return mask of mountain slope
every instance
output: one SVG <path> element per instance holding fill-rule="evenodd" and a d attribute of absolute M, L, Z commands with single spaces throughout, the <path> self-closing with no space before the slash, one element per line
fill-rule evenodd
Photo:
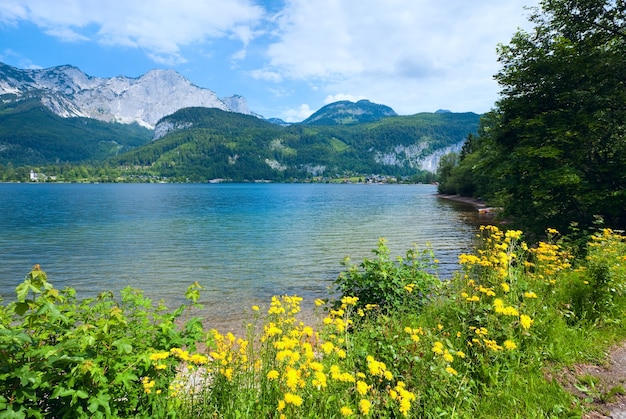
<path fill-rule="evenodd" d="M 105 123 L 94 119 L 78 117 L 74 118 L 62 118 L 55 114 L 42 104 L 39 97 L 35 96 L 18 102 L 0 104 L 0 164 L 10 163 L 16 166 L 58 163 L 74 163 L 90 161 L 98 161 L 150 142 L 152 135 L 151 131 L 136 124 Z"/>
<path fill-rule="evenodd" d="M 4 101 L 19 101 L 36 96 L 50 111 L 62 117 L 85 117 L 107 122 L 134 123 L 150 128 L 161 118 L 185 107 L 200 106 L 250 114 L 245 98 L 237 95 L 228 98 L 220 99 L 213 91 L 196 86 L 173 70 L 153 70 L 137 78 L 124 77 L 100 78 L 87 75 L 77 68 L 69 65 L 40 70 L 23 70 L 0 63 L 0 95 Z"/>
<path fill-rule="evenodd" d="M 340 101 L 329 104 L 321 108 L 307 119 L 301 122 L 302 124 L 309 125 L 348 125 L 360 123 L 374 122 L 386 117 L 397 115 L 393 109 L 387 106 L 373 103 L 367 100 L 361 100 L 355 103 L 348 101 Z"/>
<path fill-rule="evenodd" d="M 179 111 L 160 120 L 155 130 L 161 137 L 151 143 L 110 160 L 111 165 L 126 167 L 138 167 L 153 174 L 182 180 L 205 181 L 214 178 L 226 178 L 232 180 L 270 179 L 279 181 L 294 178 L 300 179 L 312 176 L 334 176 L 346 173 L 404 175 L 409 176 L 421 170 L 434 170 L 438 157 L 446 150 L 460 147 L 469 133 L 477 130 L 479 118 L 478 114 L 435 114 L 429 113 L 398 117 L 388 117 L 373 123 L 329 126 L 298 124 L 281 126 L 249 116 L 204 108 L 187 108 Z"/>

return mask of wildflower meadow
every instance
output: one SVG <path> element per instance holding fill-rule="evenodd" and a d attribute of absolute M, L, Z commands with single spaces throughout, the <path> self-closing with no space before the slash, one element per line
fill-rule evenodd
<path fill-rule="evenodd" d="M 578 361 L 599 361 L 609 346 L 626 339 L 626 237 L 620 232 L 607 229 L 598 230 L 583 249 L 574 250 L 556 230 L 547 230 L 548 240 L 529 246 L 520 231 L 482 226 L 473 253 L 459 255 L 459 270 L 453 278 L 441 281 L 437 276 L 435 256 L 428 250 L 411 249 L 405 257 L 392 258 L 382 239 L 372 258 L 355 265 L 345 260 L 345 269 L 335 282 L 337 298 L 315 301 L 315 316 L 301 316 L 301 296 L 275 296 L 264 306 L 252 306 L 241 336 L 205 328 L 201 319 L 191 317 L 202 287 L 192 283 L 186 294 L 190 303 L 173 311 L 146 299 L 139 290 L 125 289 L 118 301 L 108 291 L 93 299 L 78 300 L 73 289 L 55 290 L 39 267 L 35 267 L 17 289 L 17 301 L 0 306 L 0 418 L 53 417 L 307 418 L 370 417 L 382 418 L 580 417 L 589 404 L 567 392 L 555 378 L 560 370 Z M 611 390 L 622 395 L 624 388 Z"/>

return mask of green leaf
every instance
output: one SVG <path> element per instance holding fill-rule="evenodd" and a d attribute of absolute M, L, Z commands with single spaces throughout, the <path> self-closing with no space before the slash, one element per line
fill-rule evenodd
<path fill-rule="evenodd" d="M 122 338 L 124 339 L 120 339 L 113 342 L 113 346 L 115 346 L 120 354 L 128 354 L 132 353 L 133 349 L 133 347 L 128 338 Z"/>
<path fill-rule="evenodd" d="M 88 393 L 82 390 L 76 390 L 75 394 L 77 398 L 86 399 L 89 397 Z"/>
<path fill-rule="evenodd" d="M 20 302 L 24 302 L 27 296 L 30 289 L 30 281 L 27 279 L 16 287 L 16 291 L 17 299 Z"/>
<path fill-rule="evenodd" d="M 21 419 L 26 417 L 23 406 L 22 405 L 18 411 L 14 411 L 12 405 L 8 405 L 7 410 L 3 411 L 5 412 L 0 412 L 0 419 Z"/>

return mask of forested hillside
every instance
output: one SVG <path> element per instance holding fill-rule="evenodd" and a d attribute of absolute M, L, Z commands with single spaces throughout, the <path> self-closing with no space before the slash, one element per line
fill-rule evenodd
<path fill-rule="evenodd" d="M 18 102 L 0 103 L 0 165 L 10 164 L 14 166 L 62 163 L 80 163 L 101 161 L 116 154 L 124 152 L 149 142 L 152 136 L 152 131 L 134 124 L 107 123 L 88 118 L 63 118 L 56 115 L 46 108 L 36 96 Z"/>
<path fill-rule="evenodd" d="M 420 164 L 434 151 L 461 144 L 478 127 L 479 115 L 471 113 L 459 114 L 448 113 L 442 114 L 427 113 L 410 116 L 391 117 L 365 124 L 327 126 L 300 124 L 281 126 L 250 116 L 206 108 L 186 108 L 162 119 L 157 126 L 157 131 L 163 126 L 168 133 L 150 144 L 109 160 L 111 166 L 125 167 L 129 172 L 137 171 L 180 180 L 203 181 L 220 178 L 236 181 L 262 179 L 279 181 L 319 176 L 334 176 L 346 174 L 384 174 L 396 176 L 412 176 L 422 171 Z"/>

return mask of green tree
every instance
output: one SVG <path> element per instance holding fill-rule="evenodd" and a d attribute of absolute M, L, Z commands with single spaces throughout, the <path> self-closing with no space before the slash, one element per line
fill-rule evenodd
<path fill-rule="evenodd" d="M 549 227 L 564 229 L 573 221 L 587 227 L 600 215 L 609 226 L 626 228 L 626 92 L 626 3 L 622 0 L 543 0 L 529 19 L 536 25 L 532 32 L 518 31 L 509 44 L 498 48 L 502 68 L 495 78 L 502 87 L 501 98 L 473 147 L 481 158 L 477 168 L 487 174 L 488 184 L 481 187 L 491 198 L 504 206 L 505 215 L 516 221 L 526 230 L 540 232 Z"/>

